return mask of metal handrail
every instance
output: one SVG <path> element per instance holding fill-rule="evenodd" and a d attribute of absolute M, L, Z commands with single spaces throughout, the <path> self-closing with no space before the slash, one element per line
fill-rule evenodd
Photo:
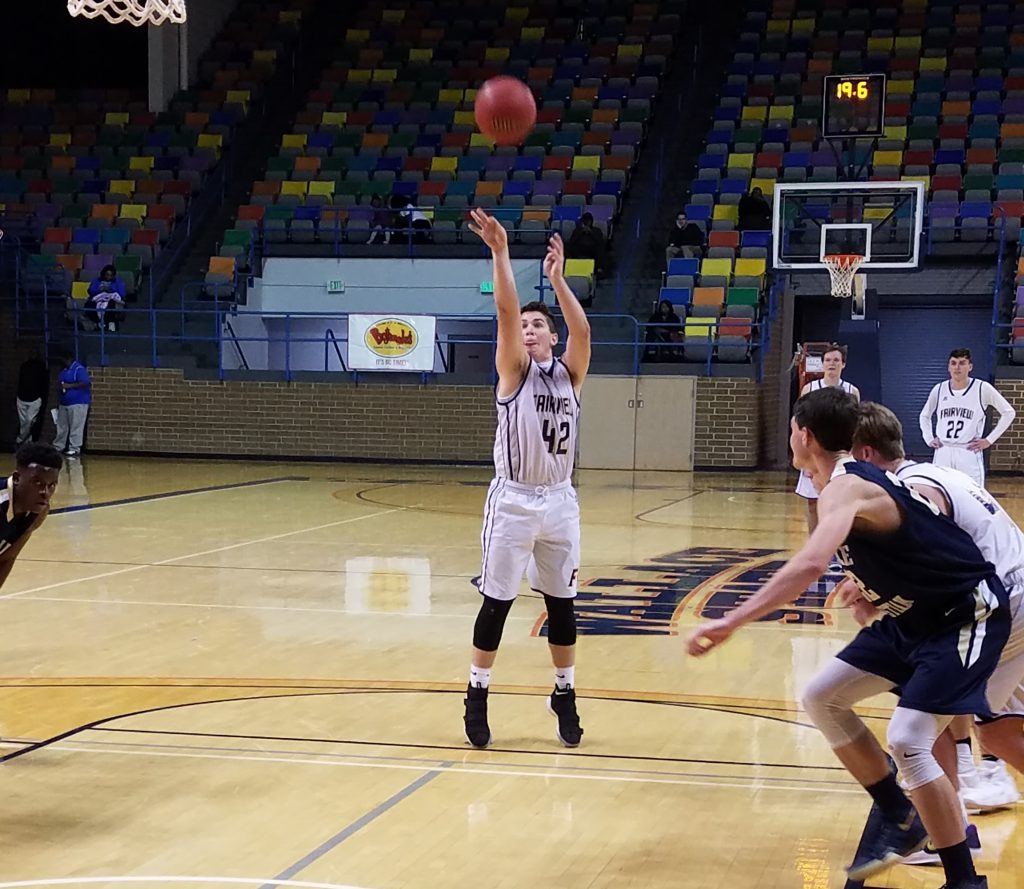
<path fill-rule="evenodd" d="M 327 328 L 325 332 L 324 369 L 325 373 L 329 371 L 328 362 L 329 357 L 328 348 L 328 343 L 333 344 L 336 353 L 342 370 L 346 372 L 348 370 L 340 349 L 339 342 L 332 328 Z"/>

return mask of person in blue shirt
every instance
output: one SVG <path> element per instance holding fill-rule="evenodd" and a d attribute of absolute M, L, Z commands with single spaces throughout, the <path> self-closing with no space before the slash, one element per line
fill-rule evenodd
<path fill-rule="evenodd" d="M 101 270 L 99 277 L 93 280 L 88 289 L 88 297 L 84 309 L 85 316 L 99 327 L 106 326 L 109 331 L 115 332 L 125 316 L 124 308 L 126 296 L 126 288 L 123 280 L 117 276 L 116 266 L 108 265 Z"/>
<path fill-rule="evenodd" d="M 59 376 L 60 398 L 56 419 L 57 433 L 53 446 L 69 457 L 77 457 L 81 453 L 86 422 L 91 402 L 91 380 L 86 367 L 68 352 L 63 357 L 63 367 Z"/>

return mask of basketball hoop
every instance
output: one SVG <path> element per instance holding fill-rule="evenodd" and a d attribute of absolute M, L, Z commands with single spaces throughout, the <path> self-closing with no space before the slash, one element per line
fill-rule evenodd
<path fill-rule="evenodd" d="M 137 27 L 147 24 L 161 25 L 167 22 L 179 24 L 185 23 L 187 16 L 185 0 L 68 0 L 67 4 L 68 12 L 73 16 L 82 16 L 88 18 L 102 17 L 112 24 L 127 22 Z"/>
<path fill-rule="evenodd" d="M 832 296 L 838 298 L 847 298 L 852 296 L 852 287 L 854 278 L 865 257 L 857 254 L 834 254 L 821 257 L 829 271 L 832 283 Z"/>

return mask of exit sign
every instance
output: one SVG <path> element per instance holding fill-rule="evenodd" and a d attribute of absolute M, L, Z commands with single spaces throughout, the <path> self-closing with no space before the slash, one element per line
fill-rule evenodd
<path fill-rule="evenodd" d="M 493 281 L 484 281 L 480 283 L 480 294 L 494 294 L 494 286 Z"/>
<path fill-rule="evenodd" d="M 332 280 L 327 282 L 327 289 L 329 293 L 341 293 L 345 292 L 345 285 L 343 281 L 339 280 Z"/>

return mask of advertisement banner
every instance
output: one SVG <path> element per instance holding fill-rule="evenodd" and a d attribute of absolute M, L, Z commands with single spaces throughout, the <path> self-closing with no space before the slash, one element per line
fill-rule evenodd
<path fill-rule="evenodd" d="M 435 327 L 435 317 L 416 315 L 374 315 L 354 314 L 348 316 L 348 367 L 354 370 L 403 371 L 432 371 L 434 367 Z"/>

